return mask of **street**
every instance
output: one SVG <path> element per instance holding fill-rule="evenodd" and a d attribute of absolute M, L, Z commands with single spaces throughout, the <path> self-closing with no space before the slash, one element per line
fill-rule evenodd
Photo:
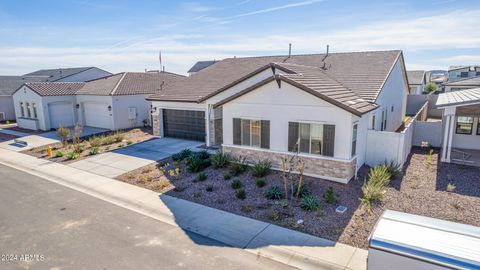
<path fill-rule="evenodd" d="M 192 233 L 188 233 L 181 229 L 109 203 L 12 168 L 0 165 L 0 269 L 291 269 L 287 266 L 255 255 L 239 249 L 229 247 L 218 242 Z"/>

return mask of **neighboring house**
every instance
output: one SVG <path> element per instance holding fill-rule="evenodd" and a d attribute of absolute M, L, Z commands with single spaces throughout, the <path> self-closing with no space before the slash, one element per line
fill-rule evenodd
<path fill-rule="evenodd" d="M 109 72 L 95 67 L 77 67 L 73 68 L 68 68 L 48 69 L 40 70 L 23 75 L 26 76 L 48 76 L 48 81 L 55 82 L 83 82 L 96 79 L 107 76 L 111 75 L 113 74 Z"/>
<path fill-rule="evenodd" d="M 453 66 L 449 68 L 448 73 L 448 81 L 453 81 L 466 78 L 470 78 L 478 76 L 480 76 L 480 66 Z"/>
<path fill-rule="evenodd" d="M 166 72 L 144 73 L 125 72 L 86 82 L 75 83 L 71 82 L 60 82 L 26 83 L 13 94 L 18 126 L 24 128 L 36 130 L 48 130 L 72 126 L 76 123 L 86 126 L 115 130 L 143 126 L 150 119 L 150 104 L 145 98 L 149 95 L 154 94 L 170 83 L 176 82 L 186 77 Z"/>
<path fill-rule="evenodd" d="M 0 121 L 10 120 L 14 120 L 16 119 L 15 115 L 15 111 L 13 99 L 12 94 L 22 85 L 27 82 L 36 82 L 47 81 L 48 77 L 44 76 L 0 76 Z"/>
<path fill-rule="evenodd" d="M 192 66 L 188 71 L 189 76 L 193 75 L 197 73 L 201 70 L 206 68 L 214 64 L 219 61 L 213 60 L 211 61 L 199 61 Z"/>
<path fill-rule="evenodd" d="M 418 95 L 423 93 L 425 85 L 428 83 L 426 75 L 426 72 L 423 70 L 410 70 L 412 71 L 407 71 L 407 75 L 409 84 L 409 90 L 410 94 L 414 94 Z"/>
<path fill-rule="evenodd" d="M 154 134 L 167 137 L 193 139 L 206 142 L 207 146 L 221 145 L 224 151 L 236 157 L 247 156 L 250 162 L 268 158 L 276 169 L 281 168 L 280 159 L 285 155 L 293 155 L 297 152 L 307 163 L 306 174 L 344 183 L 348 182 L 365 162 L 366 152 L 366 136 L 368 128 L 395 132 L 401 125 L 405 115 L 408 86 L 402 51 L 374 51 L 367 52 L 233 58 L 222 60 L 177 84 L 168 87 L 162 92 L 150 97 L 154 111 Z"/>
<path fill-rule="evenodd" d="M 480 87 L 480 76 L 476 76 L 478 77 L 474 77 L 457 80 L 453 81 L 449 81 L 445 83 L 444 84 L 445 92 L 457 91 L 460 90 L 476 88 Z"/>
<path fill-rule="evenodd" d="M 461 90 L 440 94 L 436 104 L 440 108 L 444 110 L 443 115 L 443 125 L 444 129 L 441 160 L 445 162 L 452 162 L 464 164 L 468 164 L 480 166 L 480 88 Z"/>

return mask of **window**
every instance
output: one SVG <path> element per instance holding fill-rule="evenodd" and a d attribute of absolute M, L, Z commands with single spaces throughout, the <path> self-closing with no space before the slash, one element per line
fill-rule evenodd
<path fill-rule="evenodd" d="M 391 112 L 394 112 L 394 106 L 391 106 Z"/>
<path fill-rule="evenodd" d="M 480 135 L 480 118 L 477 118 L 477 130 L 476 134 L 479 135 Z"/>
<path fill-rule="evenodd" d="M 382 116 L 381 120 L 382 118 L 381 127 L 381 131 L 384 131 L 386 127 L 386 111 L 382 111 Z"/>
<path fill-rule="evenodd" d="M 34 103 L 32 103 L 33 113 L 33 117 L 36 118 L 37 118 L 37 111 L 36 104 Z"/>
<path fill-rule="evenodd" d="M 30 104 L 27 102 L 26 105 L 27 117 L 30 118 L 31 118 Z"/>
<path fill-rule="evenodd" d="M 352 132 L 352 157 L 356 155 L 356 146 L 358 129 L 358 125 L 357 123 L 353 125 Z"/>
<path fill-rule="evenodd" d="M 376 115 L 374 113 L 372 117 L 371 129 L 374 130 L 375 130 Z"/>
<path fill-rule="evenodd" d="M 330 156 L 334 156 L 334 149 L 335 127 L 334 125 L 304 123 L 290 122 L 289 127 L 288 151 L 293 152 L 298 152 L 319 155 Z"/>
<path fill-rule="evenodd" d="M 21 117 L 25 117 L 24 103 L 22 102 L 18 103 L 20 104 L 21 116 Z"/>
<path fill-rule="evenodd" d="M 464 78 L 468 77 L 468 72 L 461 72 L 460 77 Z"/>
<path fill-rule="evenodd" d="M 472 134 L 473 126 L 473 117 L 458 116 L 457 118 L 456 133 L 459 134 L 465 134 L 470 135 Z"/>
<path fill-rule="evenodd" d="M 233 118 L 233 144 L 237 145 L 241 145 L 268 149 L 270 144 L 270 126 L 269 121 L 265 120 L 256 120 Z"/>

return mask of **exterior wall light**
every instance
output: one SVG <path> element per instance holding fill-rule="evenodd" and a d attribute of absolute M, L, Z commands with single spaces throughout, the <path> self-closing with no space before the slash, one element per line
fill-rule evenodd
<path fill-rule="evenodd" d="M 76 104 L 76 109 L 79 109 L 80 108 L 80 104 Z"/>
<path fill-rule="evenodd" d="M 111 112 L 112 108 L 109 104 L 108 109 L 109 112 L 110 110 Z"/>

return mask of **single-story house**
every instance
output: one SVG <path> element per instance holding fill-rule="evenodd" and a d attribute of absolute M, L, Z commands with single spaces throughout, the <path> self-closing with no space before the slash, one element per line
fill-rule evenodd
<path fill-rule="evenodd" d="M 453 81 L 449 81 L 445 83 L 444 82 L 445 92 L 447 92 L 456 91 L 466 89 L 479 88 L 480 86 L 480 76 L 475 76 L 477 77 L 472 77 Z"/>
<path fill-rule="evenodd" d="M 47 81 L 54 82 L 83 82 L 96 79 L 107 76 L 113 74 L 109 72 L 96 67 L 75 67 L 73 68 L 44 69 L 32 72 L 24 75 L 25 76 L 44 76 L 49 77 Z"/>
<path fill-rule="evenodd" d="M 72 126 L 77 123 L 85 126 L 115 130 L 144 126 L 146 122 L 150 122 L 150 103 L 144 98 L 159 91 L 168 84 L 176 82 L 184 78 L 184 76 L 166 72 L 150 72 L 146 73 L 124 72 L 85 82 L 58 82 L 26 83 L 13 94 L 18 126 L 23 128 L 47 131 L 53 129 Z"/>
<path fill-rule="evenodd" d="M 427 84 L 427 80 L 426 73 L 424 70 L 409 70 L 411 71 L 407 71 L 407 75 L 409 84 L 409 93 L 418 95 L 423 93 L 425 85 Z"/>
<path fill-rule="evenodd" d="M 474 88 L 444 93 L 440 94 L 436 104 L 438 108 L 443 109 L 443 139 L 441 161 L 446 162 L 450 162 L 480 166 L 480 88 Z"/>
<path fill-rule="evenodd" d="M 273 168 L 280 168 L 281 156 L 297 154 L 307 162 L 306 174 L 344 183 L 348 182 L 365 162 L 367 129 L 395 132 L 402 125 L 406 107 L 406 99 L 409 89 L 402 51 L 363 52 L 231 58 L 220 61 L 148 98 L 152 102 L 154 135 L 182 138 L 203 141 L 209 146 L 218 146 L 234 157 L 245 156 L 252 162 L 268 158 L 272 163 Z"/>
<path fill-rule="evenodd" d="M 22 85 L 27 82 L 38 82 L 47 81 L 49 77 L 43 76 L 0 76 L 0 121 L 10 120 L 16 120 L 15 111 L 13 99 L 12 94 Z"/>
<path fill-rule="evenodd" d="M 480 66 L 450 66 L 448 70 L 448 81 L 453 81 L 461 79 L 469 78 L 473 77 L 480 76 Z"/>

